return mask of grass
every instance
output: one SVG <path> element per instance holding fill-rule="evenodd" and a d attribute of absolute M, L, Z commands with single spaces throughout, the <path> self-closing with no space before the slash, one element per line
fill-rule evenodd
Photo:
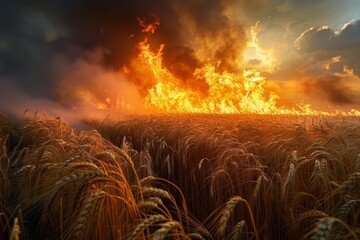
<path fill-rule="evenodd" d="M 157 115 L 153 116 L 133 116 L 120 121 L 102 120 L 85 120 L 92 130 L 82 132 L 72 128 L 63 120 L 44 116 L 11 123 L 4 115 L 0 117 L 0 239 L 261 239 L 360 239 L 360 194 L 359 190 L 360 152 L 360 121 L 356 118 L 343 118 L 231 115 Z"/>

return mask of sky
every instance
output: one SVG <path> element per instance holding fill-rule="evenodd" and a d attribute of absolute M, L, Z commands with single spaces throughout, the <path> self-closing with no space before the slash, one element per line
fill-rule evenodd
<path fill-rule="evenodd" d="M 19 1 L 15 0 L 2 3 L 0 10 L 0 111 L 23 111 L 27 109 L 37 110 L 44 109 L 51 112 L 73 110 L 85 105 L 89 100 L 106 102 L 105 95 L 121 96 L 120 103 L 137 107 L 148 87 L 143 75 L 130 79 L 124 72 L 137 70 L 137 43 L 145 37 L 138 19 L 149 22 L 159 19 L 160 24 L 150 40 L 155 52 L 161 44 L 165 44 L 163 51 L 163 65 L 186 84 L 202 86 L 193 76 L 194 70 L 208 63 L 216 65 L 220 71 L 240 72 L 246 69 L 255 69 L 268 79 L 268 87 L 280 96 L 280 104 L 292 104 L 302 102 L 310 103 L 319 108 L 346 109 L 360 106 L 360 0 L 184 0 L 180 1 L 170 0 L 105 0 L 101 1 L 87 0 Z"/>

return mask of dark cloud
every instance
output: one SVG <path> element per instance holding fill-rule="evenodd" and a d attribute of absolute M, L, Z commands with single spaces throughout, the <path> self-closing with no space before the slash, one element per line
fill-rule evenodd
<path fill-rule="evenodd" d="M 347 80 L 335 75 L 328 75 L 330 76 L 321 77 L 313 82 L 310 81 L 303 84 L 308 95 L 312 95 L 315 99 L 322 98 L 325 100 L 329 101 L 333 104 L 338 105 L 342 105 L 359 104 L 360 100 L 355 91 L 350 88 L 346 83 Z"/>
<path fill-rule="evenodd" d="M 352 69 L 355 75 L 360 76 L 360 20 L 353 21 L 343 27 L 342 31 L 337 32 L 329 28 L 313 28 L 306 31 L 299 37 L 295 43 L 295 49 L 304 57 L 310 57 L 314 62 L 319 61 L 330 60 L 333 58 L 337 58 L 339 62 L 333 62 L 330 66 L 329 70 L 335 73 L 341 73 L 345 67 Z"/>
<path fill-rule="evenodd" d="M 317 28 L 312 28 L 302 33 L 302 35 L 296 40 L 295 45 L 297 51 L 307 54 L 308 53 L 318 52 L 321 53 L 329 49 L 334 48 L 335 42 L 334 40 L 336 36 L 334 31 L 328 28 L 323 28 L 315 29 Z"/>

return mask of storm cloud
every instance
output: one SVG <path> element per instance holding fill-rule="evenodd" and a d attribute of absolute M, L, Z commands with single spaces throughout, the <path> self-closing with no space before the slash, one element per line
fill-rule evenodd
<path fill-rule="evenodd" d="M 350 68 L 356 76 L 360 76 L 360 20 L 356 20 L 348 23 L 338 32 L 328 27 L 312 28 L 306 31 L 296 40 L 295 45 L 296 50 L 301 54 L 311 58 L 315 61 L 319 61 L 330 60 L 336 58 L 336 61 L 329 64 L 329 70 L 334 73 L 342 73 L 344 68 Z"/>

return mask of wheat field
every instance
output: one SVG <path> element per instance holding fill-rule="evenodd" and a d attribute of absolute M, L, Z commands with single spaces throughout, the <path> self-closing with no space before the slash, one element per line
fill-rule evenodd
<path fill-rule="evenodd" d="M 84 119 L 88 131 L 73 128 L 60 118 L 37 116 L 14 121 L 0 115 L 0 239 L 220 239 L 360 239 L 360 122 L 358 118 L 230 115 L 164 115 L 131 116 L 120 119 Z"/>

